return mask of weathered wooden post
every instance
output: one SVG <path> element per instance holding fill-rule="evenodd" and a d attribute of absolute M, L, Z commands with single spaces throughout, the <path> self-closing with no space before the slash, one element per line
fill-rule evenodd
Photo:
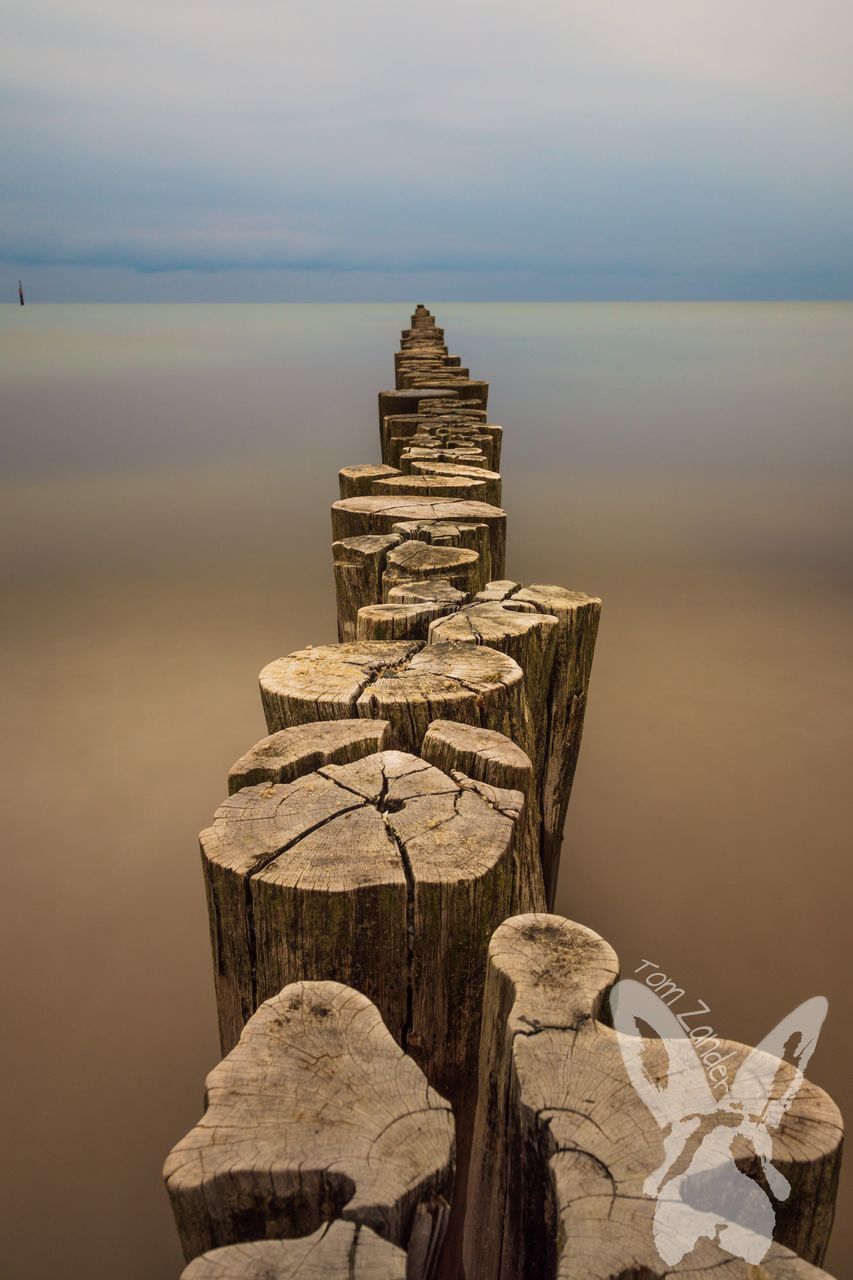
<path fill-rule="evenodd" d="M 182 1271 L 181 1280 L 334 1280 L 408 1280 L 408 1254 L 367 1228 L 337 1219 L 325 1224 L 310 1235 L 294 1239 L 257 1241 L 215 1249 L 196 1258 Z"/>
<path fill-rule="evenodd" d="M 664 1264 L 655 1247 L 653 1231 L 655 1200 L 644 1193 L 645 1179 L 663 1164 L 666 1138 L 630 1081 L 615 1032 L 606 1022 L 606 997 L 617 976 L 618 962 L 613 950 L 595 933 L 560 917 L 531 914 L 508 919 L 491 939 L 482 1031 L 479 1097 L 470 1169 L 464 1253 L 466 1280 L 525 1280 L 534 1275 L 545 1280 L 623 1280 L 627 1275 L 661 1280 L 671 1276 L 724 1275 L 734 1279 L 760 1273 L 705 1238 L 677 1265 Z M 777 1238 L 759 1272 L 783 1280 L 822 1276 L 806 1263 L 819 1264 L 826 1249 L 840 1161 L 841 1129 L 837 1108 L 819 1088 L 805 1081 L 773 1139 L 773 1162 L 792 1188 L 784 1213 L 777 1222 Z M 667 1057 L 664 1040 L 647 1040 L 642 1060 L 653 1088 L 665 1087 Z M 747 1172 L 756 1168 L 755 1152 L 737 1149 L 735 1162 Z M 751 1051 L 723 1041 L 737 1064 Z"/>
<path fill-rule="evenodd" d="M 319 719 L 347 719 L 356 716 L 388 720 L 392 743 L 401 750 L 417 751 L 430 722 L 437 718 L 454 719 L 503 732 L 530 754 L 533 750 L 531 723 L 521 668 L 513 659 L 491 648 L 459 643 L 421 645 L 415 642 L 363 643 L 310 647 L 274 661 L 260 673 L 261 697 L 269 732 Z"/>
<path fill-rule="evenodd" d="M 336 501 L 332 507 L 332 533 L 334 541 L 372 534 L 388 534 L 397 524 L 413 522 L 418 523 L 450 522 L 456 524 L 485 524 L 489 530 L 491 578 L 502 578 L 505 571 L 506 537 L 506 513 L 501 509 L 480 501 L 412 495 L 397 497 L 383 497 L 371 496 Z"/>
<path fill-rule="evenodd" d="M 545 898 L 539 847 L 539 831 L 535 771 L 529 756 L 505 735 L 486 729 L 452 721 L 433 721 L 425 735 L 421 749 L 422 757 L 464 785 L 463 779 L 479 782 L 498 791 L 518 791 L 524 796 L 523 833 L 517 844 L 516 870 L 513 877 L 512 914 L 545 910 Z"/>
<path fill-rule="evenodd" d="M 402 542 L 402 535 L 392 531 L 384 534 L 369 534 L 337 539 L 332 545 L 337 612 L 338 637 L 340 641 L 353 641 L 356 637 L 356 621 L 359 609 L 382 600 L 382 583 L 387 553 Z"/>
<path fill-rule="evenodd" d="M 398 1255 L 375 1245 L 372 1232 L 406 1252 L 414 1243 L 420 1252 L 403 1275 L 431 1276 L 453 1191 L 454 1123 L 450 1107 L 390 1035 L 373 1003 L 359 992 L 333 981 L 299 982 L 288 985 L 263 1005 L 247 1024 L 236 1047 L 206 1078 L 206 1112 L 196 1127 L 173 1149 L 163 1171 L 187 1261 L 208 1254 L 194 1275 L 215 1276 L 221 1258 L 211 1258 L 208 1251 L 260 1241 L 277 1242 L 223 1259 L 242 1280 L 253 1272 L 233 1269 L 260 1264 L 277 1268 L 260 1275 L 293 1275 L 304 1246 L 298 1238 L 317 1232 L 316 1248 L 328 1267 L 334 1266 L 344 1241 L 380 1262 L 380 1275 L 400 1275 Z M 325 1245 L 322 1227 L 336 1218 L 352 1226 Z M 353 1275 L 350 1269 L 325 1275 Z"/>
<path fill-rule="evenodd" d="M 201 842 L 215 960 L 217 1000 L 223 1049 L 233 1045 L 254 1008 L 289 981 L 331 978 L 354 986 L 376 1004 L 390 1032 L 452 1104 L 457 1121 L 459 1169 L 466 1170 L 476 1099 L 479 1028 L 488 938 L 518 898 L 515 879 L 526 858 L 523 793 L 457 775 L 453 778 L 413 754 L 387 750 L 344 765 L 328 765 L 289 784 L 245 787 L 224 802 Z M 464 1173 L 456 1188 L 448 1248 L 460 1251 L 466 1177 Z"/>

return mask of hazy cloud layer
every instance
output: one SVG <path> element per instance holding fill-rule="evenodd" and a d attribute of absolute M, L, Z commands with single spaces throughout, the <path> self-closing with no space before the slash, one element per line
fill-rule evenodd
<path fill-rule="evenodd" d="M 406 297 L 416 288 L 434 297 L 514 297 L 849 296 L 853 288 L 851 130 L 853 17 L 848 0 L 527 0 L 438 0 L 406 7 L 383 0 L 298 6 L 278 0 L 147 0 L 6 0 L 2 60 L 2 278 L 5 294 L 19 273 L 44 297 Z"/>

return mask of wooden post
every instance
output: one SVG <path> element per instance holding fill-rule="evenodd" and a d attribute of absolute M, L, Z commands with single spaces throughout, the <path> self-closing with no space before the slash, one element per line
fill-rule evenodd
<path fill-rule="evenodd" d="M 240 1032 L 238 1010 L 251 1009 L 290 980 L 328 977 L 352 985 L 374 1001 L 391 1033 L 453 1105 L 457 1123 L 459 1180 L 455 1190 L 443 1276 L 454 1275 L 460 1254 L 467 1165 L 476 1101 L 478 1044 L 487 943 L 491 933 L 512 907 L 525 797 L 520 792 L 447 775 L 414 755 L 390 750 L 343 766 L 331 765 L 288 785 L 244 788 L 221 806 L 212 828 L 201 836 L 214 948 L 218 937 L 246 939 L 242 952 L 233 944 L 217 954 L 217 990 L 224 1049 Z"/>
<path fill-rule="evenodd" d="M 558 586 L 536 584 L 516 590 L 505 602 L 506 606 L 527 609 L 531 604 L 540 612 L 557 617 L 557 642 L 551 686 L 548 693 L 549 725 L 542 790 L 543 843 L 542 856 L 548 906 L 553 909 L 557 887 L 564 828 L 581 741 L 595 644 L 601 611 L 600 599 Z"/>
<path fill-rule="evenodd" d="M 476 552 L 478 557 L 478 591 L 488 583 L 491 564 L 491 550 L 492 542 L 489 525 L 479 522 L 442 520 L 438 521 L 416 521 L 396 522 L 392 527 L 392 532 L 399 535 L 403 540 L 411 539 L 428 543 L 434 546 L 462 547 Z"/>
<path fill-rule="evenodd" d="M 435 718 L 453 719 L 503 732 L 531 755 L 532 730 L 522 671 L 514 659 L 487 647 L 460 643 L 420 644 L 399 642 L 381 644 L 364 642 L 308 648 L 279 659 L 265 667 L 260 676 L 262 702 L 269 732 L 318 719 L 347 719 L 356 716 L 390 721 L 391 742 L 400 750 L 417 751 L 430 722 Z"/>
<path fill-rule="evenodd" d="M 359 1229 L 370 1228 L 406 1251 L 416 1225 L 422 1230 L 425 1213 L 433 1238 L 441 1240 L 451 1193 L 454 1161 L 454 1123 L 449 1105 L 430 1087 L 421 1070 L 393 1040 L 374 1005 L 362 994 L 334 981 L 298 982 L 286 987 L 263 1005 L 247 1024 L 237 1046 L 206 1078 L 206 1112 L 197 1126 L 174 1148 L 165 1165 L 164 1175 L 187 1261 L 220 1247 L 262 1240 L 285 1240 L 315 1232 L 325 1223 L 340 1217 Z"/>
<path fill-rule="evenodd" d="M 482 479 L 471 479 L 465 476 L 457 475 L 416 474 L 400 475 L 380 478 L 372 482 L 370 492 L 378 496 L 424 496 L 440 498 L 479 501 L 486 501 L 487 483 Z"/>
<path fill-rule="evenodd" d="M 548 736 L 549 722 L 548 694 L 552 684 L 552 676 L 558 637 L 558 622 L 555 616 L 530 612 L 513 611 L 499 602 L 471 604 L 431 624 L 429 638 L 431 643 L 451 642 L 490 646 L 507 654 L 517 662 L 524 673 L 525 685 L 536 745 L 534 759 L 541 778 Z"/>
<path fill-rule="evenodd" d="M 357 618 L 357 641 L 383 641 L 416 640 L 426 643 L 430 623 L 455 608 L 455 605 L 444 605 L 438 602 L 417 604 L 411 603 L 386 603 L 364 607 L 359 610 Z"/>
<path fill-rule="evenodd" d="M 243 788 L 223 803 L 201 840 L 216 976 L 216 990 L 223 1050 L 230 1050 L 257 1005 L 294 977 L 330 977 L 356 985 L 376 1002 L 392 1034 L 416 1056 L 438 1086 L 459 1093 L 461 1064 L 471 1056 L 464 1022 L 478 1017 L 483 973 L 479 977 L 471 939 L 490 933 L 511 908 L 515 821 L 523 806 L 523 795 L 513 791 L 514 801 L 501 800 L 501 814 L 481 796 L 462 795 L 461 784 L 408 752 L 373 753 L 347 765 L 327 765 L 292 782 Z M 466 1000 L 465 1018 L 454 1015 L 454 998 Z M 433 971 L 443 951 L 446 965 L 439 977 Z M 457 938 L 455 916 L 466 925 Z M 464 955 L 472 956 L 473 969 L 465 969 Z M 464 969 L 475 986 L 459 978 Z"/>
<path fill-rule="evenodd" d="M 382 583 L 387 553 L 402 542 L 402 535 L 393 531 L 383 534 L 371 534 L 341 539 L 334 542 L 332 547 L 337 609 L 337 625 L 339 641 L 353 641 L 356 636 L 356 620 L 359 609 L 382 599 Z"/>
<path fill-rule="evenodd" d="M 475 480 L 480 479 L 485 486 L 483 492 L 471 495 L 500 508 L 502 494 L 500 473 L 482 467 L 469 465 L 463 462 L 445 461 L 432 461 L 414 458 L 410 462 L 412 474 L 419 475 L 457 476 Z"/>
<path fill-rule="evenodd" d="M 372 534 L 387 534 L 400 522 L 428 523 L 438 521 L 457 523 L 485 524 L 489 530 L 492 577 L 500 578 L 504 575 L 506 548 L 506 512 L 485 502 L 434 498 L 428 496 L 382 497 L 373 496 L 336 501 L 332 507 L 332 539 L 339 540 Z"/>
<path fill-rule="evenodd" d="M 518 791 L 524 796 L 523 831 L 518 843 L 511 909 L 512 914 L 545 910 L 544 886 L 539 851 L 539 826 L 537 818 L 536 778 L 531 760 L 524 751 L 504 735 L 487 729 L 440 719 L 431 724 L 424 738 L 421 750 L 421 757 L 458 781 L 463 776 L 496 789 Z"/>
<path fill-rule="evenodd" d="M 782 1246 L 791 1245 L 809 1262 L 819 1263 L 826 1247 L 840 1159 L 840 1117 L 832 1101 L 818 1088 L 805 1081 L 773 1143 L 773 1161 L 793 1187 L 785 1216 L 776 1221 L 780 1236 L 760 1268 L 750 1268 L 705 1239 L 678 1265 L 666 1266 L 656 1250 L 652 1227 L 656 1200 L 644 1195 L 644 1181 L 664 1160 L 664 1134 L 629 1080 L 615 1031 L 604 1023 L 606 996 L 617 975 L 618 961 L 611 948 L 593 932 L 556 916 L 528 914 L 504 921 L 491 940 L 481 1039 L 479 1096 L 470 1168 L 464 1254 L 466 1280 L 554 1280 L 623 1280 L 627 1275 L 658 1280 L 675 1275 L 723 1275 L 733 1280 L 753 1273 L 788 1280 L 821 1276 Z M 661 1084 L 665 1075 L 664 1041 L 649 1040 L 642 1060 L 651 1080 Z M 739 1167 L 754 1165 L 754 1152 L 735 1153 Z M 739 1063 L 750 1050 L 723 1043 Z"/>
<path fill-rule="evenodd" d="M 440 462 L 457 463 L 462 465 L 478 467 L 487 471 L 487 463 L 485 454 L 479 446 L 465 443 L 447 443 L 442 440 L 432 440 L 428 438 L 430 442 L 422 441 L 416 445 L 411 445 L 403 450 L 400 455 L 399 469 L 404 474 L 411 474 L 415 462 L 431 463 Z"/>
<path fill-rule="evenodd" d="M 360 464 L 342 468 L 339 472 L 339 491 L 341 499 L 368 495 L 373 492 L 372 483 L 378 479 L 401 475 L 400 471 L 396 468 L 380 464 Z"/>
<path fill-rule="evenodd" d="M 446 606 L 448 614 L 468 602 L 466 594 L 457 590 L 443 579 L 432 579 L 427 581 L 403 583 L 389 592 L 389 603 L 439 603 Z"/>
<path fill-rule="evenodd" d="M 290 782 L 327 764 L 344 764 L 384 749 L 390 745 L 388 741 L 390 726 L 381 720 L 350 719 L 303 724 L 279 731 L 263 739 L 233 765 L 228 776 L 229 795 L 247 786 Z"/>
<path fill-rule="evenodd" d="M 182 1273 L 181 1280 L 343 1280 L 407 1280 L 407 1254 L 366 1227 L 339 1219 L 319 1228 L 310 1235 L 290 1240 L 265 1240 L 220 1248 L 199 1256 Z"/>
<path fill-rule="evenodd" d="M 382 576 L 382 600 L 387 603 L 390 591 L 406 582 L 427 580 L 434 577 L 448 582 L 458 590 L 470 595 L 478 591 L 481 572 L 478 551 L 451 545 L 438 545 L 410 538 L 389 551 L 386 557 L 385 569 Z"/>

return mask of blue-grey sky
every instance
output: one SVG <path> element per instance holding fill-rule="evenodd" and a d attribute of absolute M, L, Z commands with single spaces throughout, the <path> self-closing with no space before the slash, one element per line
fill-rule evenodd
<path fill-rule="evenodd" d="M 0 267 L 4 301 L 22 276 L 32 299 L 411 299 L 469 299 L 845 297 L 853 296 L 853 7 L 848 0 L 433 0 L 427 3 L 339 0 L 3 0 Z"/>

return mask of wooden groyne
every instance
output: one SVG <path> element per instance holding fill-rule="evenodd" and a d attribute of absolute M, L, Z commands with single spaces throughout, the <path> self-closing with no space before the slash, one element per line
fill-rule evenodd
<path fill-rule="evenodd" d="M 488 421 L 488 383 L 473 378 L 424 306 L 417 306 L 395 356 L 395 388 L 379 392 L 380 460 L 344 466 L 332 512 L 332 558 L 339 639 L 275 658 L 260 673 L 260 691 L 268 734 L 233 764 L 224 801 L 200 838 L 223 1061 L 208 1076 L 205 1114 L 168 1157 L 165 1178 L 187 1264 L 182 1280 L 590 1280 L 646 1280 L 679 1274 L 807 1280 L 819 1276 L 831 1226 L 841 1149 L 839 1113 L 821 1090 L 806 1084 L 773 1139 L 772 1157 L 792 1188 L 762 1267 L 749 1267 L 709 1239 L 673 1267 L 657 1256 L 645 1179 L 662 1164 L 665 1138 L 629 1081 L 607 1010 L 618 959 L 601 937 L 553 913 L 563 833 L 581 739 L 601 601 L 562 585 L 517 583 L 506 576 L 507 535 L 501 477 L 502 428 Z M 666 1075 L 659 1041 L 648 1041 L 649 1075 Z M 757 1156 L 744 1150 L 737 1167 L 754 1175 Z"/>

